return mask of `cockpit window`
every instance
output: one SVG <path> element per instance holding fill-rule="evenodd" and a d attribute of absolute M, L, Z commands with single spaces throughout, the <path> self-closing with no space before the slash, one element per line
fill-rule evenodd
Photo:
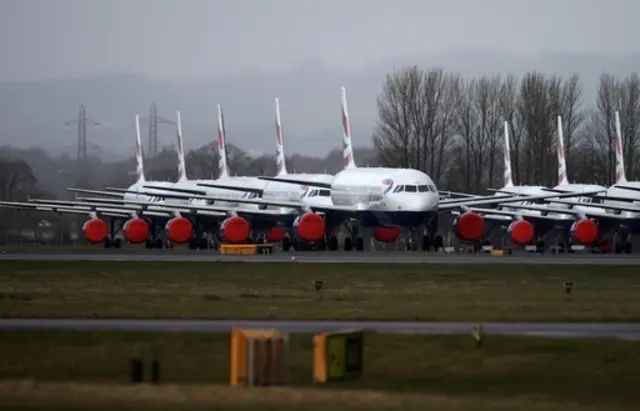
<path fill-rule="evenodd" d="M 330 197 L 331 195 L 331 191 L 327 189 L 322 189 L 318 190 L 318 195 L 322 197 Z"/>
<path fill-rule="evenodd" d="M 428 186 L 430 190 L 430 191 L 435 192 L 437 192 L 437 189 L 435 185 L 433 184 L 428 184 Z"/>
<path fill-rule="evenodd" d="M 429 187 L 426 185 L 419 185 L 418 187 L 418 191 L 421 192 L 427 192 L 429 191 Z"/>
<path fill-rule="evenodd" d="M 417 186 L 413 185 L 406 185 L 405 188 L 405 192 L 413 192 L 413 193 L 417 192 Z"/>

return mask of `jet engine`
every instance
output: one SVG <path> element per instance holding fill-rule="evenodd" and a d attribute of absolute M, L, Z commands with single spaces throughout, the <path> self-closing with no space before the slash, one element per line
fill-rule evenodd
<path fill-rule="evenodd" d="M 390 243 L 396 241 L 400 234 L 400 229 L 393 227 L 384 227 L 380 226 L 375 228 L 374 233 L 374 238 L 378 241 L 385 243 Z"/>
<path fill-rule="evenodd" d="M 187 243 L 191 239 L 193 230 L 193 225 L 187 218 L 181 217 L 175 217 L 170 220 L 166 223 L 165 229 L 167 233 L 168 240 L 174 243 L 180 244 Z"/>
<path fill-rule="evenodd" d="M 227 243 L 236 244 L 244 243 L 250 235 L 251 230 L 251 226 L 244 218 L 237 216 L 232 216 L 223 221 L 220 227 L 219 234 L 222 241 Z"/>
<path fill-rule="evenodd" d="M 294 230 L 299 238 L 305 241 L 317 241 L 323 238 L 325 233 L 326 225 L 323 217 L 313 212 L 308 212 L 300 216 L 295 219 L 293 224 Z"/>
<path fill-rule="evenodd" d="M 514 244 L 520 245 L 524 245 L 531 244 L 534 237 L 535 233 L 533 226 L 531 223 L 525 220 L 518 220 L 511 223 L 507 229 L 507 232 L 510 234 L 511 240 Z"/>
<path fill-rule="evenodd" d="M 286 232 L 284 228 L 279 226 L 275 226 L 268 230 L 266 234 L 266 238 L 267 242 L 273 243 L 277 243 L 281 241 L 285 238 L 286 234 Z"/>
<path fill-rule="evenodd" d="M 460 240 L 469 242 L 478 240 L 484 235 L 485 227 L 484 218 L 480 215 L 471 211 L 468 211 L 454 219 L 453 228 L 456 235 Z"/>
<path fill-rule="evenodd" d="M 584 218 L 574 222 L 570 229 L 571 235 L 573 239 L 577 244 L 584 245 L 589 245 L 593 244 L 596 240 L 598 235 L 598 229 L 597 225 L 594 221 L 589 219 Z"/>
<path fill-rule="evenodd" d="M 135 244 L 139 244 L 145 242 L 148 236 L 149 232 L 149 226 L 147 222 L 140 218 L 136 217 L 127 221 L 124 225 L 122 230 L 125 238 L 129 243 Z"/>
<path fill-rule="evenodd" d="M 108 237 L 109 233 L 109 229 L 107 223 L 101 219 L 97 218 L 92 218 L 85 222 L 82 228 L 86 239 L 89 243 L 94 244 L 101 243 Z"/>

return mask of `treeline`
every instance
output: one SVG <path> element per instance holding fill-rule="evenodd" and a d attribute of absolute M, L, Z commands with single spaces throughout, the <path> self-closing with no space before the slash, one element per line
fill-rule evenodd
<path fill-rule="evenodd" d="M 582 84 L 577 74 L 567 78 L 531 72 L 519 79 L 512 75 L 469 78 L 437 68 L 425 69 L 416 66 L 400 69 L 387 75 L 378 99 L 379 120 L 373 138 L 377 159 L 381 165 L 411 167 L 426 171 L 441 188 L 478 193 L 489 187 L 502 187 L 503 181 L 504 120 L 508 122 L 510 133 L 511 159 L 514 183 L 555 186 L 557 165 L 556 144 L 557 116 L 562 116 L 565 152 L 569 179 L 573 182 L 612 184 L 615 167 L 615 110 L 620 112 L 625 164 L 628 179 L 640 177 L 640 163 L 635 161 L 640 151 L 640 80 L 636 72 L 623 79 L 604 73 L 600 78 L 596 101 L 584 101 Z"/>

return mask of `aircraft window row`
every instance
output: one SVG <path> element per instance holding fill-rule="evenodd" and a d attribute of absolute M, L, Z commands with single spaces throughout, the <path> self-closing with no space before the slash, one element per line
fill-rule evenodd
<path fill-rule="evenodd" d="M 309 197 L 318 197 L 316 196 L 325 197 L 330 197 L 331 195 L 331 191 L 327 189 L 313 189 L 308 196 Z"/>
<path fill-rule="evenodd" d="M 412 193 L 419 192 L 438 192 L 435 186 L 431 184 L 427 185 L 399 185 L 394 188 L 393 193 L 408 192 Z"/>

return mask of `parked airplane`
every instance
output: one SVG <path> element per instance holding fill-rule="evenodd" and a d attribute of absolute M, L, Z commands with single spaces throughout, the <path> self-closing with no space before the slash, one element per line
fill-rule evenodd
<path fill-rule="evenodd" d="M 516 203 L 498 210 L 474 208 L 472 210 L 483 213 L 486 219 L 500 222 L 507 226 L 507 231 L 511 243 L 517 245 L 529 245 L 537 237 L 537 251 L 543 251 L 545 247 L 545 239 L 550 233 L 559 230 L 562 236 L 562 241 L 556 241 L 556 247 L 570 250 L 571 243 L 576 243 L 580 245 L 594 245 L 599 235 L 597 224 L 586 216 L 585 211 L 604 211 L 589 205 L 594 201 L 593 193 L 604 193 L 607 189 L 601 185 L 581 184 L 573 184 L 568 182 L 564 149 L 562 119 L 558 115 L 557 122 L 557 135 L 558 184 L 553 188 L 535 187 L 532 192 L 546 192 L 575 193 L 578 199 L 579 206 L 575 208 L 576 214 L 557 213 L 558 207 L 552 209 L 553 205 L 536 205 L 532 203 Z M 519 193 L 509 187 L 504 187 L 498 193 L 509 194 Z"/>
<path fill-rule="evenodd" d="M 616 253 L 624 252 L 631 253 L 631 235 L 640 233 L 640 181 L 627 181 L 624 165 L 622 137 L 619 112 L 615 112 L 615 157 L 616 161 L 615 176 L 615 184 L 607 188 L 604 196 L 593 196 L 592 202 L 595 202 L 596 206 L 585 207 L 584 202 L 572 200 L 554 200 L 546 209 L 557 212 L 575 215 L 583 215 L 597 222 L 599 233 L 610 233 L 621 241 L 615 241 L 614 248 Z M 567 191 L 558 186 L 553 189 L 557 192 Z"/>

